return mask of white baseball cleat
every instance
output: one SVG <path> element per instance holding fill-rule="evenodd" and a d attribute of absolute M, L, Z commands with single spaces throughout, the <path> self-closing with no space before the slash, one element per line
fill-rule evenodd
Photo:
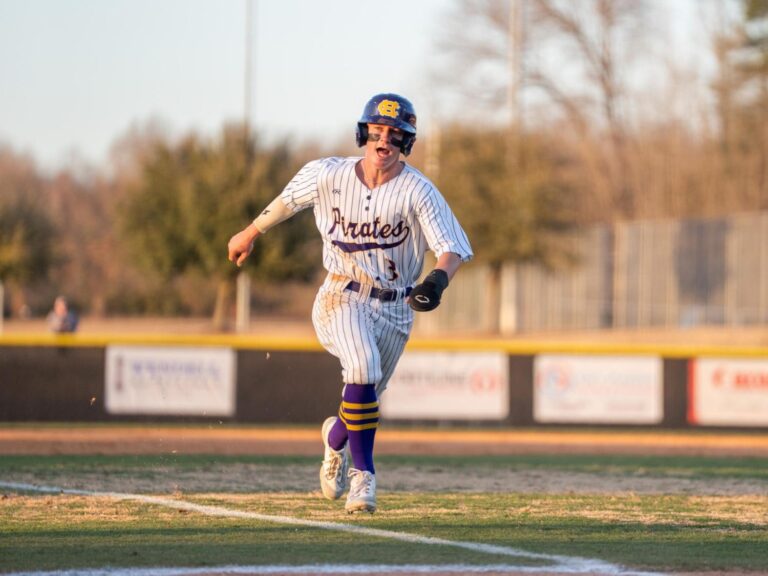
<path fill-rule="evenodd" d="M 331 500 L 335 500 L 341 497 L 346 487 L 346 479 L 348 464 L 346 450 L 346 446 L 339 451 L 334 450 L 329 444 L 328 437 L 331 429 L 337 420 L 337 417 L 328 417 L 323 423 L 321 432 L 324 445 L 324 459 L 319 474 L 321 489 L 324 497 Z"/>
<path fill-rule="evenodd" d="M 353 468 L 349 469 L 350 489 L 345 506 L 345 510 L 349 513 L 360 512 L 367 512 L 372 513 L 376 511 L 376 484 L 375 475 L 368 471 L 363 471 Z"/>

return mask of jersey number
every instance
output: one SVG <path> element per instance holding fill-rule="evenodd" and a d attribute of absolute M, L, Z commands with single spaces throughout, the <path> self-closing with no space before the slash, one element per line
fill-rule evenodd
<path fill-rule="evenodd" d="M 388 278 L 389 281 L 393 281 L 399 277 L 399 275 L 396 269 L 396 265 L 394 261 L 387 259 L 388 265 L 388 267 L 391 272 L 391 277 Z"/>

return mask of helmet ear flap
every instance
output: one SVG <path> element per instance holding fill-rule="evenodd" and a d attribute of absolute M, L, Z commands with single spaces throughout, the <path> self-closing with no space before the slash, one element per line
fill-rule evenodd
<path fill-rule="evenodd" d="M 362 147 L 367 143 L 368 135 L 368 127 L 367 123 L 358 122 L 356 132 L 356 142 L 358 147 Z"/>
<path fill-rule="evenodd" d="M 408 156 L 409 155 L 414 144 L 416 140 L 416 135 L 412 134 L 405 133 L 402 144 L 401 143 L 400 149 L 404 156 Z"/>

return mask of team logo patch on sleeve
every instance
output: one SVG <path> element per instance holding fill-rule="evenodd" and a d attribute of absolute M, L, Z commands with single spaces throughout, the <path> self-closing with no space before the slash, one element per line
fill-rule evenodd
<path fill-rule="evenodd" d="M 391 100 L 383 100 L 378 104 L 377 109 L 379 115 L 393 118 L 397 118 L 400 106 L 399 102 Z"/>

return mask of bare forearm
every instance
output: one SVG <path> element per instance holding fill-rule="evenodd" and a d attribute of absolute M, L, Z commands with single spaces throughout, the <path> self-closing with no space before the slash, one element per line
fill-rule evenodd
<path fill-rule="evenodd" d="M 462 261 L 459 255 L 451 252 L 446 252 L 438 258 L 435 268 L 445 271 L 448 276 L 448 279 L 451 280 L 461 265 Z"/>

